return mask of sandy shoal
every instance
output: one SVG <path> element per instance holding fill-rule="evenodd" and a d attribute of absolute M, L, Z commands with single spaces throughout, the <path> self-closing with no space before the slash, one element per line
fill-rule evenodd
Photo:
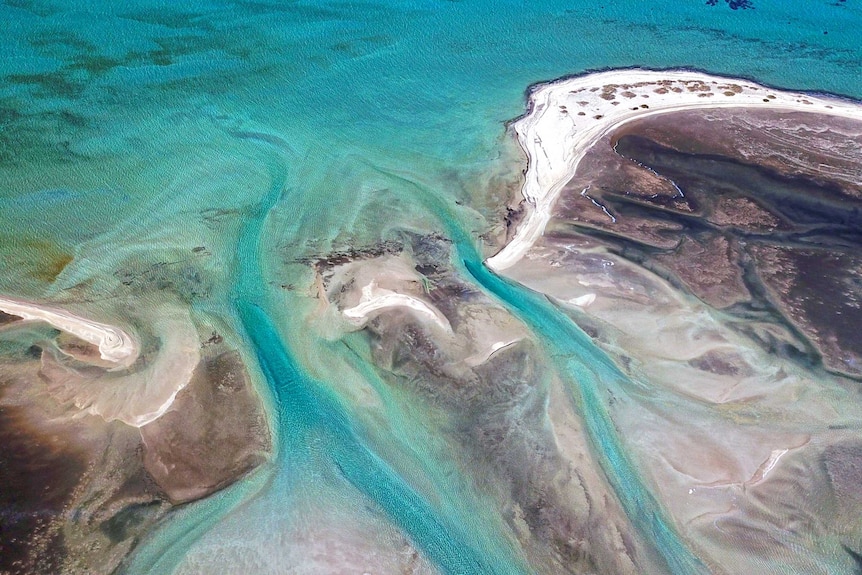
<path fill-rule="evenodd" d="M 0 297 L 0 311 L 29 320 L 38 320 L 46 322 L 57 329 L 71 334 L 89 343 L 98 347 L 102 359 L 122 368 L 132 365 L 138 357 L 139 351 L 138 344 L 128 333 L 117 327 L 97 322 L 78 316 L 66 311 L 36 304 L 8 298 Z"/>
<path fill-rule="evenodd" d="M 551 217 L 553 205 L 566 183 L 571 179 L 584 155 L 602 136 L 630 121 L 652 115 L 685 110 L 740 107 L 785 111 L 797 111 L 841 116 L 862 121 L 862 105 L 851 101 L 817 95 L 777 90 L 746 80 L 724 78 L 693 71 L 653 71 L 637 69 L 623 69 L 585 75 L 534 86 L 529 97 L 528 113 L 512 124 L 528 161 L 522 193 L 526 204 L 525 216 L 512 240 L 498 253 L 485 262 L 497 272 L 508 268 L 521 259 L 542 234 Z"/>

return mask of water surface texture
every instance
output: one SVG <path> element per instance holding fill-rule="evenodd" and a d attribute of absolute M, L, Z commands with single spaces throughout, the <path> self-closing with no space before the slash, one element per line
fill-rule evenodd
<path fill-rule="evenodd" d="M 420 573 L 426 574 L 854 572 L 862 549 L 857 486 L 862 450 L 859 380 L 862 349 L 853 329 L 829 317 L 858 317 L 858 173 L 841 163 L 843 181 L 783 172 L 766 161 L 686 148 L 656 125 L 606 143 L 596 163 L 634 161 L 654 175 L 697 187 L 705 199 L 684 209 L 657 186 L 651 202 L 627 195 L 633 180 L 608 182 L 603 212 L 584 216 L 564 195 L 545 240 L 507 279 L 481 263 L 504 245 L 514 223 L 525 160 L 505 123 L 525 113 L 526 91 L 534 83 L 611 67 L 692 68 L 790 89 L 862 98 L 862 7 L 854 0 L 615 2 L 414 1 L 80 2 L 10 0 L 0 3 L 0 296 L 44 303 L 130 330 L 142 347 L 139 363 L 124 371 L 100 364 L 93 347 L 47 326 L 0 313 L 0 437 L 17 438 L 1 446 L 0 573 Z M 108 390 L 195 371 L 169 417 L 139 428 L 83 410 L 77 389 L 91 384 Z M 670 257 L 696 239 L 716 262 L 740 261 L 737 281 L 747 295 L 693 283 Z M 620 316 L 587 313 L 560 295 L 589 274 L 620 292 Z M 773 213 L 775 225 L 713 221 L 698 209 L 719 204 L 709 187 Z M 371 292 L 414 298 L 366 316 L 349 316 Z M 692 392 L 719 387 L 722 376 L 758 392 Z M 835 278 L 788 288 L 788 273 Z M 645 336 L 657 325 L 675 327 L 674 338 Z M 840 294 L 849 307 L 814 301 L 822 294 Z M 740 258 L 716 256 L 747 240 Z M 553 250 L 586 253 L 574 264 Z M 696 494 L 679 477 L 688 473 L 699 482 Z M 575 178 L 571 197 L 590 185 Z M 709 448 L 718 433 L 728 444 Z M 603 200 L 597 183 L 591 205 Z"/>

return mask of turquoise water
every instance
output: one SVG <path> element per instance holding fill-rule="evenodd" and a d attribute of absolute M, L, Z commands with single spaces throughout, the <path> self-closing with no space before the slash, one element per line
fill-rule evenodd
<path fill-rule="evenodd" d="M 482 233 L 495 223 L 505 194 L 498 183 L 515 180 L 523 165 L 503 123 L 523 113 L 525 89 L 532 83 L 609 66 L 692 67 L 786 87 L 862 97 L 861 50 L 858 39 L 862 10 L 854 1 L 755 1 L 755 10 L 732 10 L 699 2 L 382 2 L 185 2 L 6 2 L 0 8 L 4 31 L 0 94 L 0 291 L 28 297 L 60 297 L 68 293 L 105 302 L 116 286 L 114 271 L 186 258 L 191 248 L 205 245 L 210 258 L 194 262 L 203 286 L 189 286 L 182 293 L 199 318 L 217 319 L 235 328 L 270 405 L 279 456 L 248 483 L 182 512 L 148 540 L 128 566 L 128 572 L 164 572 L 179 566 L 220 524 L 229 525 L 236 514 L 260 518 L 260 532 L 304 502 L 325 495 L 377 527 L 385 524 L 404 536 L 444 573 L 528 573 L 525 559 L 504 519 L 472 481 L 443 457 L 448 446 L 432 438 L 417 446 L 414 415 L 384 393 L 361 353 L 315 335 L 306 322 L 315 305 L 301 288 L 311 282 L 305 258 L 385 240 L 402 229 L 440 232 L 459 240 L 468 278 L 496 296 L 527 324 L 567 382 L 610 482 L 638 531 L 676 573 L 700 572 L 703 564 L 675 533 L 609 425 L 597 387 L 626 385 L 625 379 L 576 327 L 541 299 L 481 268 Z M 383 397 L 387 423 L 372 418 L 355 400 L 364 393 Z"/>
<path fill-rule="evenodd" d="M 284 188 L 285 179 L 277 176 L 257 212 L 250 216 L 241 233 L 237 251 L 238 279 L 233 296 L 239 318 L 255 349 L 266 380 L 276 396 L 277 421 L 285 449 L 282 474 L 289 476 L 294 460 L 292 453 L 304 451 L 315 435 L 331 462 L 353 487 L 379 505 L 395 524 L 405 531 L 419 548 L 446 573 L 508 574 L 527 573 L 525 569 L 506 547 L 481 549 L 475 544 L 477 531 L 465 531 L 466 524 L 449 522 L 435 510 L 357 436 L 345 413 L 327 391 L 324 383 L 316 381 L 305 374 L 282 339 L 278 329 L 261 306 L 265 305 L 264 280 L 261 270 L 260 238 L 267 215 L 277 204 Z"/>

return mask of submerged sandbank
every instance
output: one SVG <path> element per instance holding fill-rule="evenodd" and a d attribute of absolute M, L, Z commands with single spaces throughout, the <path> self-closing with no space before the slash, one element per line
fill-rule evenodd
<path fill-rule="evenodd" d="M 487 265 L 497 271 L 510 267 L 520 259 L 542 234 L 551 217 L 551 209 L 561 190 L 572 177 L 585 154 L 602 136 L 628 122 L 651 115 L 684 110 L 737 107 L 746 107 L 809 112 L 841 116 L 862 120 L 862 106 L 850 101 L 822 96 L 773 89 L 747 80 L 728 79 L 692 71 L 657 71 L 625 69 L 574 77 L 536 86 L 530 94 L 528 113 L 513 124 L 518 140 L 529 160 L 522 191 L 526 207 L 525 215 L 512 240 L 499 252 L 487 260 Z"/>

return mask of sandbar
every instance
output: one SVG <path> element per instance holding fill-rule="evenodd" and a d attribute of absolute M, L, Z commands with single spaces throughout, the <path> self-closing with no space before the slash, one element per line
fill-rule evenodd
<path fill-rule="evenodd" d="M 39 320 L 47 323 L 59 330 L 67 332 L 89 343 L 98 347 L 102 359 L 115 364 L 118 369 L 128 367 L 136 361 L 139 353 L 138 343 L 129 334 L 117 327 L 89 320 L 65 311 L 18 300 L 0 297 L 0 311 L 29 320 Z"/>
<path fill-rule="evenodd" d="M 449 321 L 441 312 L 425 302 L 413 296 L 402 294 L 386 289 L 378 287 L 374 281 L 362 288 L 362 296 L 360 301 L 356 306 L 344 310 L 343 314 L 350 319 L 362 321 L 372 313 L 379 310 L 394 307 L 404 307 L 414 312 L 419 316 L 430 320 L 447 332 L 452 332 Z"/>
<path fill-rule="evenodd" d="M 602 136 L 630 121 L 652 115 L 683 110 L 738 107 L 807 112 L 841 116 L 862 121 L 862 106 L 849 100 L 774 89 L 750 81 L 719 77 L 687 70 L 655 71 L 639 69 L 622 69 L 569 78 L 534 86 L 529 97 L 528 112 L 512 124 L 528 162 L 522 192 L 526 207 L 525 215 L 511 241 L 499 252 L 485 262 L 491 268 L 500 272 L 518 262 L 541 235 L 550 219 L 552 206 L 565 185 L 572 177 L 585 154 Z"/>

